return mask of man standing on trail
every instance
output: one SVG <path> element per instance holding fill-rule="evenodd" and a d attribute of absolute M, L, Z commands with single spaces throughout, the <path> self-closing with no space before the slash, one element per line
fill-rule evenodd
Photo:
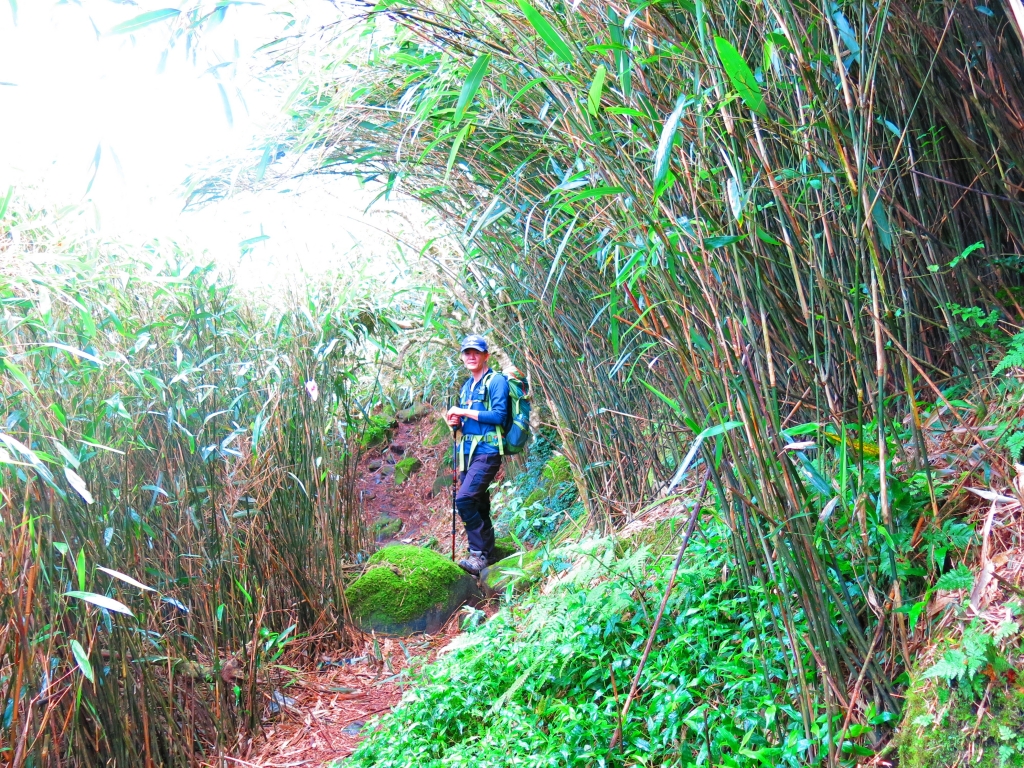
<path fill-rule="evenodd" d="M 456 444 L 459 473 L 459 485 L 455 500 L 456 508 L 465 526 L 469 545 L 469 556 L 458 563 L 465 571 L 477 576 L 490 562 L 494 547 L 495 536 L 490 514 L 490 500 L 489 487 L 500 469 L 502 451 L 501 436 L 509 411 L 509 386 L 505 377 L 489 369 L 488 343 L 481 335 L 466 336 L 461 345 L 462 362 L 471 375 L 462 387 L 458 407 L 449 408 L 446 418 L 450 427 L 460 432 Z"/>

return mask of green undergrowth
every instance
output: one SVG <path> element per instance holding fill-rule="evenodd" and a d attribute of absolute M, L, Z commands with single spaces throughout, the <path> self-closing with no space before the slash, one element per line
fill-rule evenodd
<path fill-rule="evenodd" d="M 917 673 L 907 694 L 902 724 L 895 738 L 901 768 L 936 768 L 967 763 L 988 768 L 1024 767 L 1024 691 L 1018 679 L 1024 656 L 1019 634 L 1021 606 L 1011 602 L 1004 621 L 997 626 L 986 628 L 978 618 L 971 622 L 956 641 L 944 640 L 933 664 Z"/>
<path fill-rule="evenodd" d="M 506 606 L 494 618 L 460 637 L 459 647 L 424 669 L 399 706 L 369 729 L 367 739 L 345 765 L 353 767 L 446 766 L 759 765 L 815 765 L 822 719 L 805 728 L 794 703 L 797 699 L 796 683 L 788 668 L 788 644 L 771 631 L 770 607 L 761 589 L 743 589 L 730 560 L 727 533 L 716 527 L 690 545 L 624 727 L 622 741 L 611 758 L 608 747 L 668 576 L 670 558 L 653 558 L 645 546 L 618 557 L 613 539 L 592 540 L 561 549 L 561 556 L 576 561 L 547 595 L 533 595 L 518 605 Z"/>
<path fill-rule="evenodd" d="M 367 571 L 345 591 L 352 615 L 360 620 L 390 623 L 401 623 L 416 618 L 434 606 L 442 604 L 448 599 L 451 586 L 464 576 L 464 571 L 445 557 L 433 550 L 409 545 L 392 545 L 382 549 L 369 558 Z"/>
<path fill-rule="evenodd" d="M 368 416 L 362 436 L 358 439 L 363 448 L 368 448 L 384 444 L 390 438 L 395 426 L 395 417 L 379 414 Z"/>
<path fill-rule="evenodd" d="M 534 544 L 551 540 L 567 523 L 580 517 L 584 510 L 578 498 L 578 493 L 567 458 L 557 452 L 559 445 L 556 432 L 550 429 L 542 429 L 537 432 L 520 470 L 513 473 L 494 495 L 495 521 L 496 528 L 513 536 L 519 541 Z"/>

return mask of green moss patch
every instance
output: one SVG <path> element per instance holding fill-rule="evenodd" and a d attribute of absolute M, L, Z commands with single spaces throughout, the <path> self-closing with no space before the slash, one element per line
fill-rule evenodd
<path fill-rule="evenodd" d="M 621 543 L 623 552 L 627 548 L 635 549 L 641 546 L 646 546 L 654 556 L 659 556 L 669 554 L 674 555 L 681 541 L 681 530 L 686 524 L 689 518 L 673 517 L 659 521 L 654 525 L 635 532 Z"/>
<path fill-rule="evenodd" d="M 548 492 L 548 487 L 546 483 L 535 488 L 526 498 L 523 503 L 523 507 L 528 507 L 537 502 L 542 501 L 547 498 Z"/>
<path fill-rule="evenodd" d="M 372 530 L 377 541 L 381 541 L 385 539 L 394 537 L 401 529 L 403 525 L 403 521 L 399 518 L 386 515 L 382 515 L 372 524 Z"/>
<path fill-rule="evenodd" d="M 389 440 L 397 424 L 393 417 L 382 415 L 371 415 L 368 419 L 359 441 L 363 448 L 368 448 L 383 444 Z"/>
<path fill-rule="evenodd" d="M 496 538 L 494 548 L 492 555 L 492 560 L 499 561 L 504 559 L 516 553 L 521 549 L 517 542 L 510 536 Z"/>
<path fill-rule="evenodd" d="M 431 412 L 430 406 L 423 403 L 416 403 L 413 406 L 397 411 L 395 415 L 398 420 L 404 423 L 414 421 L 422 417 Z"/>
<path fill-rule="evenodd" d="M 346 590 L 346 595 L 353 617 L 364 624 L 397 625 L 417 619 L 432 609 L 445 606 L 451 598 L 452 590 L 466 575 L 464 571 L 447 558 L 432 550 L 409 545 L 391 545 L 383 548 L 369 559 L 367 571 Z"/>
<path fill-rule="evenodd" d="M 966 765 L 968 756 L 973 755 L 970 765 L 985 768 L 1021 768 L 1024 764 L 1024 690 L 1001 679 L 991 686 L 985 711 L 979 721 L 978 704 L 967 685 L 962 686 L 968 690 L 950 689 L 942 679 L 917 680 L 907 693 L 902 722 L 895 736 L 901 768 L 944 768 L 955 764 Z"/>
<path fill-rule="evenodd" d="M 542 577 L 541 569 L 542 563 L 537 550 L 516 553 L 503 559 L 486 569 L 482 576 L 482 580 L 486 593 L 493 595 L 503 592 L 510 583 L 514 583 L 516 590 L 523 590 L 535 583 Z"/>
<path fill-rule="evenodd" d="M 421 460 L 414 456 L 410 455 L 396 463 L 394 470 L 394 481 L 396 485 L 400 485 L 410 477 L 421 469 L 423 465 Z"/>

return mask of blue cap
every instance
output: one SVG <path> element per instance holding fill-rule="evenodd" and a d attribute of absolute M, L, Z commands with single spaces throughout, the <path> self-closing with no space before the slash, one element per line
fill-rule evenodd
<path fill-rule="evenodd" d="M 484 337 L 476 334 L 471 334 L 464 338 L 461 345 L 461 351 L 464 352 L 469 349 L 474 349 L 485 353 L 489 351 L 488 344 Z"/>

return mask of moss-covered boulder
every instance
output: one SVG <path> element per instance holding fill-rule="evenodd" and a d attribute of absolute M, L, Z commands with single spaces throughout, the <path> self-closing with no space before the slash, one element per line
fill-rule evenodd
<path fill-rule="evenodd" d="M 539 580 L 542 575 L 542 563 L 537 550 L 516 553 L 497 562 L 483 571 L 480 580 L 486 596 L 492 597 L 504 593 L 508 585 L 512 584 L 515 591 L 524 591 Z"/>
<path fill-rule="evenodd" d="M 367 571 L 346 590 L 346 596 L 353 619 L 362 630 L 402 636 L 418 632 L 435 633 L 464 603 L 476 601 L 480 595 L 475 580 L 449 559 L 430 549 L 408 545 L 393 545 L 382 548 L 369 559 Z"/>
<path fill-rule="evenodd" d="M 394 481 L 396 485 L 400 485 L 423 467 L 422 461 L 414 456 L 410 455 L 405 457 L 396 463 L 394 471 Z"/>
<path fill-rule="evenodd" d="M 571 482 L 573 478 L 571 468 L 567 459 L 561 455 L 553 455 L 542 469 L 536 485 L 523 501 L 523 507 L 529 507 L 538 502 L 545 502 L 552 498 L 558 492 L 560 483 Z"/>
<path fill-rule="evenodd" d="M 415 421 L 430 413 L 431 409 L 429 405 L 422 403 L 417 403 L 408 408 L 399 410 L 395 414 L 395 418 L 404 423 Z"/>

